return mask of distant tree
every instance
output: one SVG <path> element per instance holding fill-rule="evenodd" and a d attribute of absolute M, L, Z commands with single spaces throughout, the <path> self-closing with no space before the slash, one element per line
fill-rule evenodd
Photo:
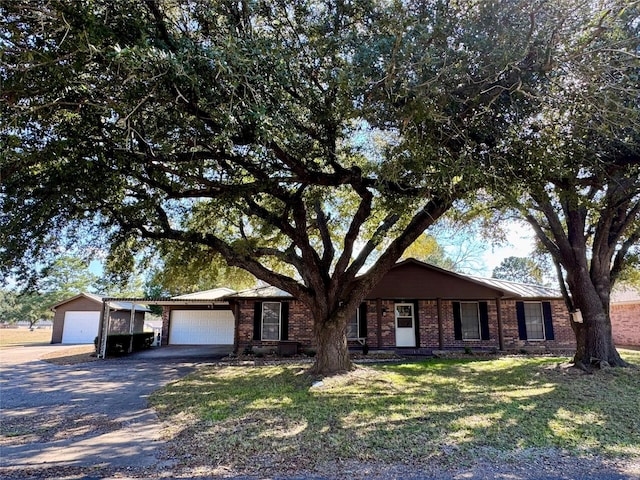
<path fill-rule="evenodd" d="M 53 304 L 49 296 L 31 292 L 19 294 L 9 290 L 0 290 L 0 322 L 14 323 L 28 321 L 31 329 L 38 321 L 50 319 L 54 316 L 50 308 Z"/>
<path fill-rule="evenodd" d="M 94 291 L 98 277 L 90 271 L 88 262 L 76 256 L 64 255 L 56 258 L 39 272 L 39 280 L 35 286 L 34 291 L 47 296 L 54 303 L 61 300 L 87 291 L 91 292 Z"/>
<path fill-rule="evenodd" d="M 28 321 L 31 329 L 39 321 L 52 319 L 54 314 L 50 308 L 55 304 L 51 302 L 52 298 L 50 295 L 34 293 L 25 293 L 18 296 L 16 300 L 16 305 L 17 309 L 16 314 L 18 321 Z"/>
<path fill-rule="evenodd" d="M 542 272 L 538 264 L 530 258 L 510 256 L 502 260 L 499 266 L 494 269 L 492 274 L 492 278 L 501 279 L 517 282 L 533 284 L 541 284 L 543 280 Z"/>
<path fill-rule="evenodd" d="M 5 323 L 13 323 L 19 319 L 16 315 L 16 293 L 10 290 L 4 289 L 0 289 L 0 322 Z"/>
<path fill-rule="evenodd" d="M 412 244 L 406 249 L 401 258 L 412 258 L 452 271 L 456 271 L 456 266 L 452 260 L 447 255 L 444 249 L 433 236 L 427 234 L 423 234 Z"/>
<path fill-rule="evenodd" d="M 633 268 L 629 267 L 629 268 L 623 270 L 620 275 L 619 280 L 622 283 L 635 289 L 640 290 L 640 268 Z"/>
<path fill-rule="evenodd" d="M 86 291 L 94 291 L 97 277 L 89 271 L 88 264 L 77 257 L 66 255 L 54 259 L 50 264 L 40 270 L 36 282 L 16 291 L 2 291 L 2 297 L 0 297 L 0 321 L 16 322 L 21 321 L 29 321 L 31 327 L 40 320 L 53 318 L 52 306 L 64 299 Z"/>

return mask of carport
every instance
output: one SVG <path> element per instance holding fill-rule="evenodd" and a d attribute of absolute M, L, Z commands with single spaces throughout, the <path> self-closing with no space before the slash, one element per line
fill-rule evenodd
<path fill-rule="evenodd" d="M 129 302 L 134 310 L 139 305 L 158 305 L 163 307 L 163 329 L 161 345 L 223 345 L 234 348 L 237 343 L 236 316 L 227 300 L 221 300 L 225 296 L 235 292 L 225 287 L 209 291 L 169 298 L 127 298 L 105 297 L 99 323 L 99 358 L 105 358 L 107 350 L 107 334 L 109 326 L 109 301 Z M 130 333 L 133 334 L 133 324 L 130 323 Z"/>

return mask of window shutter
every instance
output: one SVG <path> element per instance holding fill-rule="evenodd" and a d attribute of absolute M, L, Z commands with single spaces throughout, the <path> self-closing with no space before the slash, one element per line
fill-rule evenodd
<path fill-rule="evenodd" d="M 281 307 L 281 340 L 288 340 L 289 318 L 289 302 L 282 302 Z"/>
<path fill-rule="evenodd" d="M 262 313 L 262 302 L 255 302 L 254 309 L 254 323 L 253 340 L 257 340 L 257 341 L 261 340 Z"/>
<path fill-rule="evenodd" d="M 367 302 L 362 302 L 359 307 L 359 329 L 358 336 L 361 338 L 367 338 Z"/>
<path fill-rule="evenodd" d="M 518 330 L 520 340 L 527 340 L 527 333 L 525 319 L 524 306 L 524 302 L 516 302 L 516 313 L 518 325 Z"/>
<path fill-rule="evenodd" d="M 551 303 L 549 302 L 543 302 L 542 304 L 544 321 L 545 335 L 546 340 L 554 340 L 555 336 L 554 335 L 552 316 Z"/>
<path fill-rule="evenodd" d="M 462 330 L 461 315 L 461 311 L 460 302 L 452 302 L 453 307 L 454 327 L 454 336 L 455 340 L 462 340 Z"/>
<path fill-rule="evenodd" d="M 481 340 L 490 340 L 489 321 L 488 310 L 488 306 L 487 302 L 479 302 L 480 325 L 481 327 Z"/>

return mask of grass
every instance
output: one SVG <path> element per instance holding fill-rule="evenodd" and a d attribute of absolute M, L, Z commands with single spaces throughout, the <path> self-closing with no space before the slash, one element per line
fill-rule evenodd
<path fill-rule="evenodd" d="M 301 365 L 286 365 L 255 367 L 219 366 L 207 367 L 155 393 L 150 401 L 171 426 L 170 433 L 175 457 L 190 456 L 192 460 L 237 468 L 255 468 L 256 464 L 309 468 L 330 460 L 377 461 L 408 464 L 455 461 L 457 465 L 481 457 L 506 461 L 514 455 L 562 450 L 574 455 L 600 455 L 612 457 L 640 456 L 640 424 L 637 420 L 640 397 L 640 369 L 610 369 L 586 376 L 566 367 L 567 358 L 535 357 L 505 357 L 496 359 L 438 359 L 394 365 L 361 367 L 348 374 L 325 379 L 321 385 L 314 386 Z M 622 351 L 627 360 L 640 365 L 640 352 Z"/>
<path fill-rule="evenodd" d="M 0 331 L 0 346 L 19 346 L 43 344 L 47 344 L 51 343 L 52 329 L 36 329 L 31 331 L 27 328 L 2 328 Z"/>

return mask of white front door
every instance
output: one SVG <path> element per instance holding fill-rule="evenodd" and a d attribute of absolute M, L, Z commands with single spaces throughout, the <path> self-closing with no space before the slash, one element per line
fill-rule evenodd
<path fill-rule="evenodd" d="M 401 347 L 416 347 L 415 326 L 415 319 L 414 304 L 410 303 L 396 303 L 394 308 L 395 312 L 396 338 L 396 346 Z"/>

